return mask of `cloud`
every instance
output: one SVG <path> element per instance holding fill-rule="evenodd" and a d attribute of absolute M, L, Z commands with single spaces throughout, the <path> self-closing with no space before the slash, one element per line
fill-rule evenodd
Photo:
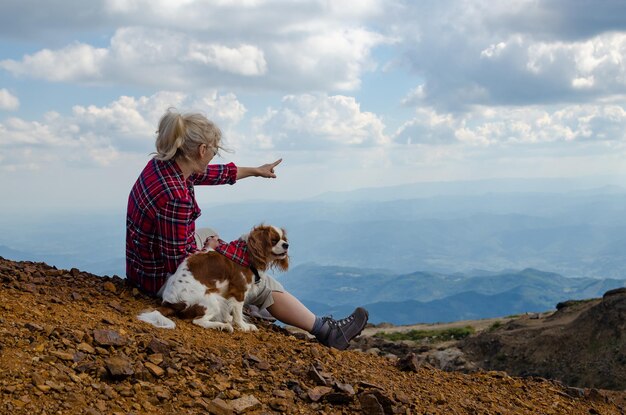
<path fill-rule="evenodd" d="M 26 76 L 44 80 L 108 85 L 112 84 L 135 85 L 191 91 L 201 85 L 205 88 L 217 87 L 265 89 L 283 91 L 350 90 L 359 88 L 362 74 L 377 67 L 371 56 L 372 48 L 392 41 L 379 32 L 368 27 L 368 22 L 375 22 L 386 9 L 379 0 L 372 0 L 343 5 L 322 1 L 291 2 L 287 1 L 271 2 L 260 1 L 218 2 L 209 6 L 203 1 L 169 2 L 163 1 L 151 2 L 139 0 L 131 2 L 103 1 L 89 6 L 74 4 L 73 14 L 82 13 L 97 26 L 96 35 L 101 39 L 103 29 L 112 34 L 108 46 L 97 46 L 84 41 L 72 43 L 56 49 L 48 48 L 17 58 L 0 60 L 0 67 L 16 76 Z M 4 22 L 12 28 L 12 35 L 27 32 L 26 28 L 43 33 L 48 29 L 56 33 L 74 27 L 84 34 L 84 22 L 68 21 L 68 28 L 34 17 Z M 10 1 L 11 6 L 0 6 L 10 13 L 26 12 L 23 6 Z M 68 10 L 72 2 L 61 2 L 57 7 Z M 51 16 L 61 13 L 57 10 L 50 10 Z"/>
<path fill-rule="evenodd" d="M 199 95 L 188 95 L 174 92 L 162 91 L 148 97 L 144 96 L 138 98 L 123 96 L 105 106 L 74 106 L 70 115 L 64 116 L 54 112 L 48 112 L 40 121 L 29 121 L 16 117 L 9 118 L 0 123 L 0 157 L 4 157 L 3 168 L 7 170 L 35 169 L 44 167 L 46 163 L 56 163 L 87 167 L 91 165 L 106 166 L 130 154 L 148 154 L 154 150 L 155 131 L 159 120 L 167 108 L 174 107 L 181 111 L 201 112 L 214 121 L 227 133 L 241 120 L 246 110 L 233 93 L 221 95 L 215 92 Z"/>
<path fill-rule="evenodd" d="M 404 50 L 404 61 L 421 80 L 420 94 L 407 97 L 406 102 L 415 105 L 433 106 L 442 111 L 470 111 L 473 105 L 528 105 L 596 102 L 607 96 L 626 95 L 626 24 L 619 23 L 610 13 L 625 7 L 611 1 L 573 7 L 570 3 L 561 1 L 537 2 L 532 0 L 498 4 L 481 0 L 469 1 L 445 1 L 433 3 L 406 3 L 401 11 L 389 16 L 390 22 L 400 22 L 393 28 L 394 35 L 401 40 L 398 47 Z M 582 29 L 575 35 L 576 26 L 572 23 L 585 19 L 582 8 L 596 19 L 592 29 Z M 542 32 L 535 29 L 534 18 L 544 22 L 549 29 Z"/>
<path fill-rule="evenodd" d="M 0 110 L 4 110 L 13 111 L 18 109 L 20 105 L 19 99 L 8 91 L 9 90 L 2 88 L 4 89 L 0 89 Z"/>
<path fill-rule="evenodd" d="M 31 55 L 25 55 L 21 62 L 13 60 L 6 60 L 0 61 L 0 67 L 18 76 L 26 76 L 53 81 L 85 81 L 96 82 L 102 78 L 102 67 L 107 58 L 108 50 L 101 48 L 95 48 L 89 45 L 76 43 L 56 51 L 44 49 Z"/>
<path fill-rule="evenodd" d="M 611 104 L 597 105 L 590 104 L 582 105 L 572 105 L 550 110 L 542 106 L 518 107 L 476 107 L 472 112 L 462 113 L 440 113 L 431 108 L 420 108 L 413 119 L 403 124 L 396 132 L 393 137 L 394 142 L 405 145 L 423 144 L 432 145 L 466 144 L 474 146 L 491 146 L 525 144 L 570 143 L 574 142 L 585 143 L 590 142 L 617 145 L 626 143 L 626 112 L 623 102 Z"/>
<path fill-rule="evenodd" d="M 604 33 L 626 30 L 626 22 L 623 18 L 626 13 L 626 4 L 620 0 L 604 0 L 600 2 L 561 0 L 555 0 L 539 2 L 532 0 L 527 0 L 505 4 L 497 17 L 497 21 L 493 18 L 489 20 L 490 24 L 508 28 L 512 32 L 532 33 L 537 38 L 556 40 L 579 40 L 597 36 Z"/>
<path fill-rule="evenodd" d="M 269 108 L 265 115 L 252 120 L 253 128 L 255 135 L 256 145 L 261 148 L 291 149 L 295 150 L 318 149 L 329 149 L 351 147 L 364 147 L 384 145 L 388 142 L 388 138 L 384 133 L 384 122 L 374 113 L 361 111 L 359 103 L 352 97 L 339 95 L 329 96 L 322 94 L 313 95 L 309 94 L 302 95 L 288 95 L 283 98 L 281 107 L 277 109 Z"/>

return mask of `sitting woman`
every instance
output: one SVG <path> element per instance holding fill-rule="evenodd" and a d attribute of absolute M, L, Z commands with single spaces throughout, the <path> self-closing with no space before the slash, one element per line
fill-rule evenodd
<path fill-rule="evenodd" d="M 149 161 L 132 188 L 129 196 L 126 223 L 126 273 L 128 281 L 149 295 L 157 295 L 169 275 L 175 272 L 179 264 L 189 255 L 202 248 L 196 241 L 195 220 L 202 214 L 194 195 L 194 185 L 208 185 L 235 184 L 237 180 L 251 177 L 276 178 L 275 171 L 281 160 L 255 167 L 239 167 L 232 163 L 223 165 L 209 164 L 221 148 L 221 130 L 201 114 L 182 114 L 169 110 L 160 119 L 157 133 L 155 157 Z M 251 304 L 266 310 L 283 323 L 303 329 L 315 336 L 320 343 L 342 350 L 347 348 L 351 340 L 361 333 L 367 322 L 368 314 L 364 308 L 358 308 L 349 316 L 340 320 L 315 315 L 273 278 L 269 276 L 259 282 L 264 284 L 258 296 L 247 300 Z M 202 245 L 211 246 L 216 239 L 206 235 Z"/>

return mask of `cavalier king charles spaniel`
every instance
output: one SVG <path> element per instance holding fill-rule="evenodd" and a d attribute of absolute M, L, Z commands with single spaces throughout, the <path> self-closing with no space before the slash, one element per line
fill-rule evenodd
<path fill-rule="evenodd" d="M 140 314 L 139 319 L 161 328 L 175 328 L 175 323 L 167 317 L 174 315 L 184 319 L 190 319 L 199 326 L 232 332 L 233 324 L 245 332 L 257 330 L 256 326 L 245 321 L 243 314 L 243 304 L 247 294 L 253 294 L 262 273 L 272 268 L 277 268 L 286 272 L 289 263 L 288 250 L 289 244 L 284 230 L 273 226 L 258 225 L 247 234 L 235 241 L 228 243 L 221 241 L 215 249 L 209 248 L 196 252 L 185 259 L 167 280 L 159 294 L 162 299 L 161 305 L 157 310 Z"/>

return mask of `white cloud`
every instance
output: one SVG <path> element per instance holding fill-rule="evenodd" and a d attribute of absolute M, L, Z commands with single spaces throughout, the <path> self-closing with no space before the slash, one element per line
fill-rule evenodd
<path fill-rule="evenodd" d="M 420 108 L 413 119 L 403 124 L 394 135 L 394 142 L 401 144 L 423 144 L 436 145 L 458 143 L 485 146 L 520 144 L 535 144 L 578 141 L 591 142 L 605 142 L 609 143 L 626 142 L 626 102 L 619 104 L 592 105 L 573 105 L 551 110 L 544 106 L 522 107 L 501 107 L 495 108 L 475 107 L 472 112 L 460 113 L 440 113 L 431 108 Z"/>
<path fill-rule="evenodd" d="M 251 45 L 243 45 L 234 48 L 230 48 L 225 46 L 212 44 L 192 43 L 189 47 L 187 58 L 190 62 L 199 62 L 210 66 L 214 66 L 223 71 L 246 76 L 254 76 L 263 75 L 267 70 L 267 64 L 264 58 L 263 51 L 256 47 Z"/>
<path fill-rule="evenodd" d="M 406 106 L 412 106 L 417 105 L 426 98 L 426 92 L 423 84 L 409 91 L 409 93 L 402 99 L 401 103 Z"/>
<path fill-rule="evenodd" d="M 558 103 L 580 103 L 594 101 L 606 96 L 626 93 L 626 24 L 622 24 L 621 30 L 615 30 L 611 15 L 604 11 L 614 7 L 606 3 L 598 4 L 596 9 L 588 10 L 589 16 L 602 16 L 602 20 L 594 21 L 595 29 L 581 27 L 579 36 L 570 36 L 575 27 L 564 27 L 560 18 L 583 22 L 586 17 L 571 11 L 572 7 L 561 1 L 551 2 L 526 1 L 497 4 L 481 0 L 469 1 L 448 1 L 433 3 L 406 3 L 402 11 L 389 17 L 392 22 L 400 22 L 393 28 L 395 37 L 400 38 L 405 60 L 422 80 L 423 99 L 411 103 L 424 103 L 444 111 L 470 111 L 472 105 L 536 105 Z M 535 25 L 533 19 L 543 20 L 552 25 L 549 36 Z M 602 22 L 606 22 L 607 30 L 601 30 Z"/>
<path fill-rule="evenodd" d="M 71 115 L 65 116 L 52 112 L 45 114 L 42 121 L 29 121 L 15 117 L 9 118 L 0 123 L 0 155 L 6 159 L 3 165 L 4 169 L 12 170 L 41 168 L 47 163 L 53 162 L 68 165 L 86 165 L 93 164 L 103 166 L 109 165 L 127 154 L 148 154 L 154 150 L 154 135 L 159 119 L 167 108 L 175 107 L 180 111 L 200 112 L 217 123 L 223 130 L 228 131 L 241 120 L 246 110 L 233 94 L 218 95 L 215 91 L 204 95 L 188 95 L 180 93 L 162 91 L 148 97 L 136 97 L 123 96 L 105 106 L 74 106 Z"/>
<path fill-rule="evenodd" d="M 0 89 L 0 110 L 6 110 L 13 111 L 18 109 L 20 105 L 19 99 L 8 91 L 9 90 L 2 88 L 4 89 Z"/>
<path fill-rule="evenodd" d="M 338 147 L 385 145 L 389 140 L 384 133 L 384 122 L 374 113 L 361 111 L 359 103 L 352 97 L 339 95 L 329 96 L 322 94 L 314 95 L 305 94 L 297 96 L 291 95 L 283 97 L 281 109 L 269 109 L 264 116 L 255 118 L 252 123 L 256 134 L 256 145 L 262 148 L 271 148 L 301 150 L 308 149 L 332 149 Z"/>
<path fill-rule="evenodd" d="M 332 2 L 317 0 L 301 2 L 229 1 L 207 4 L 203 1 L 168 2 L 136 0 L 131 2 L 105 1 L 81 12 L 95 24 L 108 26 L 113 34 L 105 48 L 84 43 L 74 43 L 58 49 L 44 49 L 23 57 L 0 61 L 0 67 L 15 75 L 47 80 L 86 83 L 136 85 L 192 91 L 199 85 L 206 87 L 252 88 L 284 91 L 351 90 L 360 87 L 362 73 L 376 67 L 371 55 L 372 48 L 391 40 L 375 30 L 367 28 L 369 21 L 375 22 L 386 10 L 381 1 L 373 0 L 336 5 Z M 5 22 L 12 25 L 25 25 L 38 33 L 46 30 L 63 31 L 57 24 L 28 19 L 17 22 Z M 84 22 L 70 22 L 69 27 L 84 26 Z M 14 27 L 12 34 L 28 28 Z M 24 6 L 15 4 L 12 13 Z M 50 10 L 51 15 L 61 14 L 58 10 Z M 98 9 L 102 14 L 91 13 Z"/>
<path fill-rule="evenodd" d="M 26 76 L 53 81 L 90 81 L 95 82 L 101 78 L 102 67 L 108 55 L 108 50 L 80 43 L 76 43 L 55 51 L 44 49 L 31 55 L 25 55 L 22 61 L 8 60 L 0 61 L 0 67 L 18 76 Z"/>

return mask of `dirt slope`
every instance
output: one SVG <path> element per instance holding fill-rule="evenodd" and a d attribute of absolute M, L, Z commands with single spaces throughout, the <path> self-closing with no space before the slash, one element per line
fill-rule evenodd
<path fill-rule="evenodd" d="M 505 370 L 509 373 L 524 376 L 541 376 L 559 379 L 570 385 L 620 390 L 626 389 L 626 289 L 608 291 L 602 299 L 567 302 L 560 305 L 559 310 L 546 317 L 538 319 L 520 318 L 503 325 L 496 330 L 484 332 L 463 342 L 461 347 L 466 354 L 481 367 L 496 370 Z"/>
<path fill-rule="evenodd" d="M 501 372 L 482 372 L 473 374 L 449 373 L 423 366 L 413 371 L 400 371 L 393 360 L 356 351 L 339 352 L 293 336 L 274 326 L 262 327 L 258 332 L 225 334 L 202 329 L 180 320 L 176 330 L 158 330 L 134 318 L 139 312 L 154 307 L 153 301 L 129 289 L 121 279 L 102 278 L 76 270 L 57 270 L 44 264 L 8 261 L 0 258 L 0 414 L 159 414 L 229 413 L 350 414 L 358 413 L 381 414 L 620 414 L 622 408 L 600 393 L 586 392 L 576 396 L 557 383 L 540 378 L 526 379 L 513 378 Z"/>

